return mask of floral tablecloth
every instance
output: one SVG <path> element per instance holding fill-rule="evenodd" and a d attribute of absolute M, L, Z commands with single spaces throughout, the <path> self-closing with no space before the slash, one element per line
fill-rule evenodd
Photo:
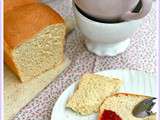
<path fill-rule="evenodd" d="M 96 72 L 108 69 L 127 69 L 140 70 L 148 72 L 153 73 L 155 72 L 156 56 L 156 49 L 155 45 L 156 37 L 156 6 L 154 2 L 151 12 L 143 19 L 143 23 L 139 29 L 135 32 L 131 39 L 131 44 L 127 51 L 115 57 L 99 57 L 91 53 L 85 48 L 84 43 L 84 38 L 77 29 L 72 32 L 66 39 L 65 51 L 65 55 L 69 57 L 72 62 L 70 66 L 60 75 L 56 79 L 56 80 L 49 85 L 40 93 L 27 105 L 15 116 L 14 120 L 51 120 L 51 114 L 54 104 L 63 91 L 71 84 L 75 81 L 78 80 L 81 75 L 87 72 Z M 55 9 L 63 16 L 73 16 L 72 7 L 72 0 L 49 0 L 52 2 L 45 2 L 49 5 Z"/>

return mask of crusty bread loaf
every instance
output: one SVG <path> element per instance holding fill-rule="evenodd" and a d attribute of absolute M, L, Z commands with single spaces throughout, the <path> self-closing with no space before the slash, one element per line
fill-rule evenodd
<path fill-rule="evenodd" d="M 6 12 L 21 6 L 33 3 L 36 3 L 40 1 L 38 0 L 4 0 L 4 12 Z"/>
<path fill-rule="evenodd" d="M 83 115 L 88 115 L 99 110 L 99 107 L 107 95 L 108 96 L 109 96 L 114 93 L 117 92 L 120 87 L 122 83 L 123 82 L 118 79 L 117 79 L 106 77 L 100 75 L 92 74 L 84 74 L 80 80 L 78 87 L 74 93 L 73 96 L 70 97 L 66 106 L 70 108 L 76 112 L 77 112 Z"/>
<path fill-rule="evenodd" d="M 56 12 L 48 6 L 44 4 L 40 3 L 32 3 L 34 4 L 30 4 L 19 7 L 9 11 L 8 12 L 4 14 L 4 35 L 5 43 L 4 41 L 5 51 L 5 63 L 20 77 L 21 81 L 28 81 L 46 71 L 49 70 L 62 63 L 64 59 L 64 56 L 63 51 L 64 45 L 65 27 L 63 18 Z"/>
<path fill-rule="evenodd" d="M 156 118 L 155 116 L 151 116 L 144 119 L 145 118 L 138 118 L 133 116 L 132 112 L 135 106 L 142 101 L 150 97 L 147 96 L 139 95 L 123 93 L 118 93 L 116 94 L 106 98 L 102 105 L 101 104 L 99 116 L 99 120 L 102 120 L 102 112 L 103 114 L 104 110 L 111 111 L 115 113 L 122 119 L 120 120 L 157 120 L 154 118 Z"/>

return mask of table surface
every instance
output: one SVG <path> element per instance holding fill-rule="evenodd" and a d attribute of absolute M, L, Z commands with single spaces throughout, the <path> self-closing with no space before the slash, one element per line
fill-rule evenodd
<path fill-rule="evenodd" d="M 131 44 L 127 51 L 121 54 L 114 57 L 99 57 L 87 51 L 84 45 L 84 38 L 81 34 L 77 29 L 70 34 L 67 38 L 65 48 L 65 55 L 69 57 L 72 62 L 70 66 L 60 75 L 56 79 L 55 81 L 50 84 L 40 93 L 27 105 L 15 116 L 14 120 L 50 120 L 51 116 L 51 111 L 56 101 L 63 91 L 71 84 L 75 81 L 78 80 L 81 75 L 87 72 L 97 72 L 108 69 L 127 69 L 138 70 L 153 73 L 155 72 L 156 60 L 156 49 L 155 45 L 156 37 L 156 5 L 154 2 L 151 12 L 143 19 L 143 23 L 139 29 L 135 32 L 131 39 Z M 51 2 L 46 3 L 55 9 L 63 16 L 73 16 L 72 7 L 72 0 L 51 0 Z"/>

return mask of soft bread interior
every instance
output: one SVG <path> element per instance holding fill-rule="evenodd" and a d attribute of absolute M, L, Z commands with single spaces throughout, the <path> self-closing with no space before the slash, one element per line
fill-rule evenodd
<path fill-rule="evenodd" d="M 145 118 L 143 119 L 145 120 L 156 120 L 156 114 L 154 114 L 149 116 Z"/>
<path fill-rule="evenodd" d="M 143 118 L 137 118 L 133 116 L 132 112 L 134 108 L 137 104 L 145 99 L 149 98 L 149 97 L 137 95 L 123 94 L 117 94 L 106 98 L 104 102 L 100 108 L 100 113 L 101 113 L 105 110 L 103 109 L 108 110 L 110 110 L 114 112 L 122 118 L 122 120 L 144 120 Z M 149 118 L 145 120 L 151 120 Z"/>
<path fill-rule="evenodd" d="M 14 49 L 12 54 L 13 56 L 13 60 L 15 63 L 18 70 L 19 75 L 22 81 L 27 81 L 44 72 L 48 70 L 53 68 L 62 62 L 64 58 L 63 49 L 65 32 L 65 28 L 64 24 L 54 24 L 56 25 L 51 25 L 45 28 L 31 39 L 28 40 Z"/>
<path fill-rule="evenodd" d="M 98 111 L 101 104 L 107 95 L 108 96 L 109 96 L 114 93 L 117 92 L 122 84 L 122 83 L 119 79 L 115 79 L 107 77 L 101 76 L 102 75 L 88 74 L 84 74 L 81 79 L 77 89 L 74 93 L 69 100 L 66 106 L 77 112 L 83 115 L 88 115 Z"/>

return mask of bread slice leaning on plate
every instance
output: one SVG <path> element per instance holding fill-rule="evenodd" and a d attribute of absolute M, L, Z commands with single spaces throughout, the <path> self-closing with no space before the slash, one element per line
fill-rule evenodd
<path fill-rule="evenodd" d="M 70 97 L 66 106 L 67 107 L 71 108 L 74 111 L 79 113 L 83 115 L 88 115 L 99 111 L 99 108 L 101 104 L 107 96 L 109 96 L 117 92 L 122 84 L 122 81 L 118 79 L 114 78 L 107 77 L 100 75 L 93 74 L 87 73 L 88 74 L 84 74 L 81 78 L 78 86 L 73 95 Z"/>

